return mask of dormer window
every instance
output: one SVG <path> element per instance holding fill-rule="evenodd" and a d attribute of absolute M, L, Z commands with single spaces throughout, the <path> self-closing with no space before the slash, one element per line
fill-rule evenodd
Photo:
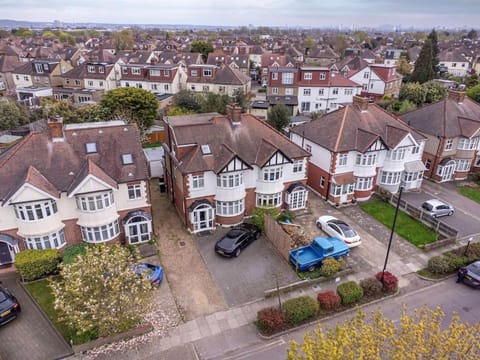
<path fill-rule="evenodd" d="M 128 68 L 126 67 L 122 67 L 122 74 L 126 74 L 124 75 L 128 74 Z"/>
<path fill-rule="evenodd" d="M 208 68 L 207 69 L 203 69 L 203 76 L 208 76 L 208 77 L 212 76 L 212 69 Z"/>
<path fill-rule="evenodd" d="M 141 73 L 141 69 L 137 67 L 133 67 L 135 68 L 132 68 L 132 74 L 135 75 L 140 75 Z"/>
<path fill-rule="evenodd" d="M 88 65 L 87 69 L 88 73 L 95 73 L 95 66 L 92 65 Z"/>
<path fill-rule="evenodd" d="M 197 74 L 197 70 L 191 70 L 191 76 L 193 77 L 197 77 L 198 75 Z"/>
<path fill-rule="evenodd" d="M 123 154 L 122 157 L 122 161 L 123 165 L 133 164 L 133 159 L 132 154 Z"/>
<path fill-rule="evenodd" d="M 96 143 L 92 142 L 93 143 L 86 143 L 86 152 L 87 154 L 96 153 L 97 151 Z"/>
<path fill-rule="evenodd" d="M 104 69 L 105 70 L 103 66 L 99 67 L 98 71 L 99 69 L 99 73 L 104 73 Z"/>
<path fill-rule="evenodd" d="M 45 72 L 43 70 L 43 65 L 41 64 L 35 64 L 35 69 L 37 73 L 41 73 Z"/>

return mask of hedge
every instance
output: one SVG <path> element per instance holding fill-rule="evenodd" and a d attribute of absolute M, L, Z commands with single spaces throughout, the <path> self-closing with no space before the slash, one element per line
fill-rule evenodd
<path fill-rule="evenodd" d="M 283 305 L 283 309 L 286 321 L 292 325 L 297 325 L 309 318 L 316 316 L 318 314 L 319 306 L 318 302 L 310 296 L 303 296 L 295 298 L 286 301 Z"/>
<path fill-rule="evenodd" d="M 343 305 L 346 305 L 354 303 L 360 300 L 363 296 L 363 290 L 361 286 L 354 281 L 349 281 L 338 285 L 336 290 L 341 299 Z"/>
<path fill-rule="evenodd" d="M 381 295 L 383 291 L 383 285 L 380 280 L 372 277 L 361 280 L 359 284 L 362 288 L 365 296 L 371 297 L 375 297 Z"/>
<path fill-rule="evenodd" d="M 394 275 L 391 273 L 387 271 L 386 270 L 383 274 L 383 290 L 386 292 L 393 292 L 397 290 L 398 288 L 398 278 Z M 377 280 L 381 281 L 382 279 L 382 272 L 378 272 L 375 276 Z"/>
<path fill-rule="evenodd" d="M 340 269 L 341 269 L 342 265 L 340 262 L 335 259 L 330 257 L 331 258 L 324 259 L 320 268 L 320 272 L 321 276 L 330 277 L 337 273 Z"/>
<path fill-rule="evenodd" d="M 15 260 L 15 267 L 25 281 L 30 281 L 35 280 L 56 272 L 60 261 L 60 255 L 57 249 L 48 249 L 44 250 L 25 250 L 16 255 Z"/>
<path fill-rule="evenodd" d="M 79 243 L 78 243 L 66 246 L 63 252 L 62 262 L 65 264 L 70 264 L 74 262 L 76 260 L 77 256 L 81 256 L 85 255 L 87 246 L 91 246 L 87 243 L 83 242 Z"/>

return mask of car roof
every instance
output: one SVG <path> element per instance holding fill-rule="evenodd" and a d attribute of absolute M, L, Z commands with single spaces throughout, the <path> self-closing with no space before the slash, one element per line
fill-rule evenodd
<path fill-rule="evenodd" d="M 322 216 L 321 216 L 317 219 L 319 220 L 327 222 L 329 221 L 338 220 L 336 217 L 329 215 L 324 215 Z"/>
<path fill-rule="evenodd" d="M 428 203 L 434 206 L 439 205 L 448 205 L 447 203 L 438 199 L 430 199 L 424 202 L 427 203 Z"/>

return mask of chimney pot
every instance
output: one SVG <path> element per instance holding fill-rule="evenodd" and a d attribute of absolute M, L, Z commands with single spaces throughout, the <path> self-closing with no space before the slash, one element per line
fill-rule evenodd
<path fill-rule="evenodd" d="M 49 117 L 47 123 L 50 135 L 53 141 L 63 141 L 64 139 L 63 126 L 63 117 L 57 116 L 53 116 L 55 117 Z"/>
<path fill-rule="evenodd" d="M 465 98 L 465 91 L 449 90 L 448 91 L 448 99 L 454 100 L 456 102 L 460 104 L 463 103 L 463 102 Z"/>
<path fill-rule="evenodd" d="M 241 117 L 242 109 L 239 105 L 235 104 L 228 104 L 226 108 L 227 116 L 232 123 L 237 123 L 241 121 Z"/>

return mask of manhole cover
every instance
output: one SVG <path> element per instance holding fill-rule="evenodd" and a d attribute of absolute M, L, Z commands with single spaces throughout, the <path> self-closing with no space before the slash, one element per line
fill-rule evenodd
<path fill-rule="evenodd" d="M 180 247 L 184 247 L 186 245 L 185 241 L 180 241 L 179 244 Z"/>

